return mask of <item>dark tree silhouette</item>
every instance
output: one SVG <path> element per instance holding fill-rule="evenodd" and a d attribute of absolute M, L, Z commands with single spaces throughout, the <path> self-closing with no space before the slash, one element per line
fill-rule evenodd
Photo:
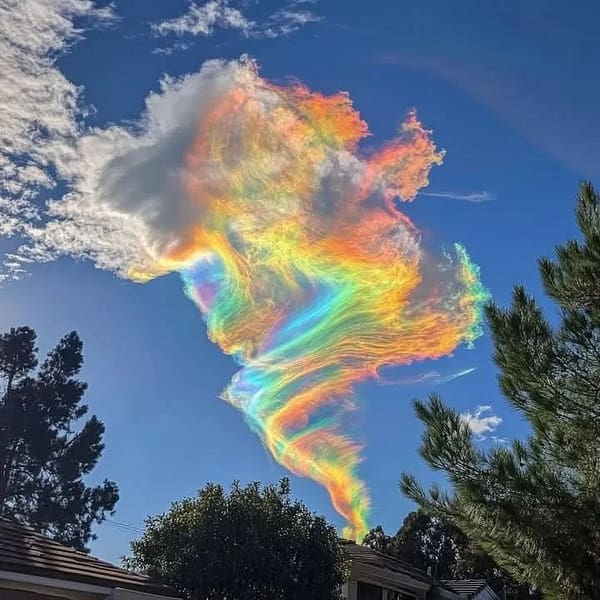
<path fill-rule="evenodd" d="M 103 450 L 102 438 L 105 426 L 93 415 L 77 430 L 76 423 L 88 412 L 88 407 L 81 402 L 87 385 L 76 379 L 82 366 L 82 343 L 75 332 L 66 335 L 50 353 L 37 371 L 36 333 L 30 328 L 20 326 L 0 336 L 0 513 L 31 525 L 57 540 L 82 550 L 93 536 L 91 529 L 93 523 L 102 521 L 106 513 L 112 511 L 118 499 L 117 485 L 109 481 L 95 487 L 87 487 L 82 478 L 93 470 Z"/>

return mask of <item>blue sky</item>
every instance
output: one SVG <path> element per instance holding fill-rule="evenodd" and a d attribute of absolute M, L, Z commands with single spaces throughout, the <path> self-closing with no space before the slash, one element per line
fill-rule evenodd
<path fill-rule="evenodd" d="M 42 62 L 46 85 L 57 85 L 57 72 L 78 89 L 80 105 L 95 108 L 75 118 L 77 130 L 138 120 L 149 92 L 158 90 L 161 77 L 196 73 L 206 59 L 235 59 L 246 53 L 256 58 L 264 78 L 279 81 L 291 76 L 324 93 L 346 90 L 373 133 L 367 144 L 376 144 L 392 136 L 409 108 L 415 107 L 439 146 L 448 151 L 442 166 L 434 168 L 426 194 L 404 208 L 430 241 L 465 244 L 495 301 L 505 306 L 515 283 L 525 283 L 530 292 L 541 295 L 535 260 L 575 233 L 573 198 L 581 178 L 599 179 L 600 114 L 593 105 L 598 91 L 594 75 L 600 52 L 595 24 L 600 14 L 592 2 L 577 2 L 569 8 L 562 2 L 375 2 L 345 1 L 220 3 L 220 16 L 208 31 L 186 33 L 174 26 L 161 37 L 149 24 L 175 20 L 191 10 L 187 1 L 115 1 L 111 15 L 96 11 L 83 0 L 29 0 L 22 5 L 41 7 L 46 28 L 69 42 L 69 49 L 48 41 L 45 48 L 28 42 L 0 62 L 0 74 L 20 65 L 18 52 L 29 52 Z M 45 263 L 37 256 L 17 278 L 13 270 L 0 286 L 0 329 L 28 323 L 38 331 L 40 349 L 45 352 L 65 332 L 76 329 L 85 342 L 86 363 L 83 378 L 89 383 L 88 404 L 106 424 L 106 450 L 91 480 L 108 477 L 118 482 L 122 494 L 114 520 L 97 528 L 92 552 L 113 562 L 128 551 L 128 543 L 147 515 L 165 511 L 171 502 L 191 494 L 207 482 L 275 481 L 288 473 L 271 458 L 237 412 L 217 397 L 237 369 L 233 361 L 208 341 L 201 315 L 182 292 L 179 277 L 171 274 L 141 286 L 94 267 L 93 261 L 62 256 Z M 497 391 L 490 341 L 486 333 L 472 350 L 459 349 L 453 357 L 390 373 L 390 378 L 403 378 L 435 369 L 443 374 L 476 367 L 472 374 L 442 385 L 360 385 L 358 393 L 361 410 L 355 417 L 367 450 L 361 472 L 373 496 L 371 523 L 394 532 L 411 506 L 397 488 L 401 471 L 413 471 L 426 483 L 434 478 L 417 455 L 421 427 L 413 413 L 410 400 L 437 391 L 462 413 L 487 404 L 502 421 L 493 434 L 503 438 L 526 435 L 526 427 Z M 63 138 L 27 146 L 25 124 L 44 111 L 25 75 L 12 81 L 16 94 L 0 96 L 5 106 L 20 98 L 21 121 L 0 116 L 0 139 L 24 136 L 10 159 L 20 166 L 32 155 L 52 175 L 69 172 L 55 156 Z M 21 202 L 0 202 L 0 252 L 11 253 L 25 238 L 26 202 L 43 210 L 44 202 L 65 192 L 65 182 L 34 197 L 28 181 L 16 192 L 0 162 L 0 198 L 21 198 Z M 337 525 L 343 524 L 322 489 L 311 481 L 292 477 L 293 493 Z M 13 35 L 26 33 L 32 21 L 19 20 L 15 2 L 7 1 L 15 20 L 0 27 L 0 42 L 16 48 Z M 85 30 L 77 41 L 54 17 L 65 14 Z M 56 114 L 69 125 L 73 110 L 58 106 Z M 486 202 L 472 202 L 464 196 L 486 193 Z M 55 65 L 43 60 L 58 55 Z"/>

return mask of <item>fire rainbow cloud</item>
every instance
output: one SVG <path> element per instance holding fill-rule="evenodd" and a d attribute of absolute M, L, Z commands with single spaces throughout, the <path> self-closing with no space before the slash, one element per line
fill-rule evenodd
<path fill-rule="evenodd" d="M 324 485 L 336 510 L 348 521 L 343 535 L 358 539 L 366 532 L 370 497 L 357 472 L 362 446 L 351 438 L 344 425 L 355 408 L 353 386 L 378 375 L 380 368 L 446 356 L 463 343 L 469 345 L 480 335 L 481 308 L 488 295 L 479 279 L 479 271 L 460 244 L 436 257 L 423 249 L 418 228 L 399 210 L 399 203 L 412 200 L 428 182 L 429 169 L 443 158 L 414 112 L 410 112 L 397 137 L 375 152 L 361 153 L 358 143 L 370 133 L 345 92 L 327 96 L 311 91 L 298 82 L 279 87 L 262 79 L 254 63 L 242 62 L 231 82 L 199 116 L 194 140 L 185 157 L 183 185 L 187 198 L 201 217 L 191 224 L 180 240 L 150 269 L 129 273 L 140 281 L 175 269 L 181 272 L 186 292 L 202 311 L 210 338 L 242 366 L 222 396 L 240 411 L 277 461 L 291 471 Z"/>

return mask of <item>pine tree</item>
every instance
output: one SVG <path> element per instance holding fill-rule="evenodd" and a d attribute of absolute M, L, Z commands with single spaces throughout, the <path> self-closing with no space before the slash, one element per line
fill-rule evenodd
<path fill-rule="evenodd" d="M 117 485 L 109 481 L 95 487 L 87 487 L 82 478 L 93 470 L 104 448 L 102 441 L 105 426 L 94 416 L 90 417 L 77 431 L 74 424 L 88 412 L 88 407 L 81 403 L 87 385 L 76 379 L 83 362 L 81 341 L 75 332 L 66 335 L 50 353 L 37 372 L 36 333 L 28 327 L 20 327 L 0 335 L 0 513 L 31 525 L 60 541 L 82 550 L 92 537 L 91 528 L 93 523 L 102 521 L 106 513 L 112 511 L 118 499 Z"/>
<path fill-rule="evenodd" d="M 577 200 L 577 218 L 583 240 L 569 242 L 556 248 L 556 260 L 542 259 L 538 265 L 546 294 L 559 306 L 559 323 L 553 326 L 532 297 L 521 287 L 515 287 L 512 307 L 506 311 L 493 304 L 487 306 L 486 314 L 495 348 L 494 358 L 500 370 L 499 386 L 510 403 L 531 424 L 530 438 L 484 452 L 476 446 L 468 426 L 437 395 L 415 403 L 417 414 L 426 426 L 420 453 L 433 468 L 446 472 L 452 487 L 451 493 L 434 486 L 428 493 L 420 488 L 414 477 L 404 473 L 401 485 L 404 492 L 427 510 L 449 519 L 518 579 L 538 586 L 548 598 L 599 598 L 600 583 L 600 198 L 589 183 L 584 183 Z"/>

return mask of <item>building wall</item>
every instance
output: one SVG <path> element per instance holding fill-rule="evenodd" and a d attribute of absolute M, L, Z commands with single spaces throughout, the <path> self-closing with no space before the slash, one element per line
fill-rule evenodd
<path fill-rule="evenodd" d="M 358 582 L 357 587 L 357 600 L 383 600 L 384 590 L 382 587 L 362 582 Z"/>
<path fill-rule="evenodd" d="M 372 584 L 361 582 L 357 582 L 357 600 L 414 600 L 418 597 L 413 593 L 403 592 Z"/>
<path fill-rule="evenodd" d="M 343 595 L 346 600 L 357 600 L 357 582 L 353 580 L 344 584 Z"/>

